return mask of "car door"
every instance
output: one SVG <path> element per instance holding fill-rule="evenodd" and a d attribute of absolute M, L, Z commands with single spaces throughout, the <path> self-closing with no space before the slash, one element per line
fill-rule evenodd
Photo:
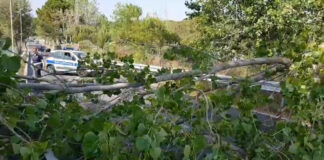
<path fill-rule="evenodd" d="M 63 61 L 62 64 L 67 71 L 76 71 L 78 63 L 76 58 L 75 55 L 70 52 L 64 51 L 63 54 L 64 63 Z"/>
<path fill-rule="evenodd" d="M 50 61 L 46 62 L 49 63 L 50 65 L 50 63 L 54 65 L 56 70 L 59 71 L 67 72 L 72 71 L 76 71 L 77 66 L 77 62 L 74 60 L 73 55 L 69 52 L 61 51 L 57 51 L 51 54 L 55 58 Z"/>
<path fill-rule="evenodd" d="M 51 65 L 54 66 L 55 70 L 61 72 L 61 71 L 65 71 L 65 68 L 63 64 L 64 60 L 63 53 L 59 51 L 53 51 L 55 52 L 51 52 L 48 58 L 46 58 L 46 64 L 47 66 Z"/>

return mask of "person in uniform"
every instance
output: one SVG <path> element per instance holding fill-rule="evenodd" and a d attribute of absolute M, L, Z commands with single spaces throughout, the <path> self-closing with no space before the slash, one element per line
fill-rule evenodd
<path fill-rule="evenodd" d="M 34 66 L 37 66 L 35 67 L 34 68 L 35 72 L 35 76 L 38 77 L 42 76 L 41 75 L 41 70 L 43 66 L 42 65 L 43 56 L 39 53 L 37 48 L 34 48 L 33 51 L 33 56 L 32 58 Z"/>

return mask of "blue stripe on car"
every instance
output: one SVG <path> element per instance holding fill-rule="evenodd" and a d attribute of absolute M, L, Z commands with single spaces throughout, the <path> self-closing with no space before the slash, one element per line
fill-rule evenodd
<path fill-rule="evenodd" d="M 61 61 L 47 60 L 47 62 L 46 60 L 47 64 L 55 64 L 69 66 L 78 66 L 78 64 L 76 63 L 67 62 Z"/>

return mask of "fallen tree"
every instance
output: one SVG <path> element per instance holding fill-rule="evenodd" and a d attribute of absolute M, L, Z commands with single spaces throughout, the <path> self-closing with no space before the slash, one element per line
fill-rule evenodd
<path fill-rule="evenodd" d="M 65 81 L 38 83 L 20 83 L 16 81 L 12 84 L 4 83 L 1 87 L 7 90 L 0 90 L 0 120 L 1 142 L 6 150 L 4 155 L 18 155 L 26 157 L 39 157 L 50 152 L 59 159 L 73 159 L 81 157 L 89 159 L 109 159 L 113 157 L 117 159 L 132 159 L 132 157 L 146 159 L 157 157 L 164 159 L 182 159 L 186 157 L 201 159 L 217 156 L 221 159 L 248 159 L 260 156 L 273 156 L 277 158 L 285 155 L 292 157 L 291 152 L 297 136 L 311 137 L 309 133 L 319 133 L 319 122 L 310 123 L 306 118 L 298 122 L 293 116 L 287 115 L 286 111 L 292 111 L 285 108 L 280 112 L 273 114 L 267 114 L 257 111 L 258 107 L 273 101 L 272 93 L 268 94 L 260 91 L 260 80 L 270 80 L 284 74 L 282 89 L 284 97 L 294 101 L 304 100 L 298 105 L 308 107 L 320 104 L 315 101 L 304 99 L 306 95 L 298 96 L 301 92 L 293 85 L 289 85 L 289 77 L 292 73 L 288 69 L 291 62 L 284 58 L 257 58 L 249 60 L 243 60 L 216 65 L 209 71 L 196 70 L 171 74 L 160 74 L 150 79 L 145 78 L 154 75 L 148 72 L 136 71 L 126 66 L 112 73 L 122 75 L 109 77 L 110 72 L 98 75 L 99 83 L 81 83 L 74 84 Z M 217 77 L 216 73 L 222 70 L 249 65 L 264 65 L 263 71 L 245 78 L 237 78 Z M 12 80 L 27 79 L 38 81 L 43 80 L 30 77 L 16 76 L 16 72 L 9 70 L 11 74 L 4 74 Z M 121 78 L 130 79 L 132 83 L 115 83 L 114 79 Z M 320 143 L 308 141 L 318 149 Z M 206 88 L 199 86 L 207 82 L 211 86 Z M 39 91 L 60 94 L 42 94 L 38 96 Z M 229 83 L 218 83 L 218 80 L 225 80 Z M 307 81 L 307 85 L 317 86 L 315 84 Z M 106 78 L 110 81 L 100 81 L 100 78 Z M 150 88 L 147 84 L 156 86 Z M 218 84 L 213 86 L 214 81 Z M 107 83 L 112 85 L 102 85 Z"/>
<path fill-rule="evenodd" d="M 18 87 L 22 89 L 43 90 L 52 90 L 61 91 L 67 93 L 80 93 L 84 92 L 103 91 L 108 91 L 127 88 L 131 88 L 138 87 L 144 85 L 143 83 L 129 84 L 131 83 L 120 83 L 109 85 L 100 85 L 80 87 L 67 86 L 66 84 L 52 84 L 24 83 L 18 83 Z M 289 59 L 283 58 L 256 58 L 249 60 L 243 60 L 235 61 L 214 66 L 207 74 L 214 74 L 223 70 L 251 65 L 260 65 L 264 64 L 271 65 L 277 64 L 278 65 L 283 65 L 289 67 L 290 63 L 291 63 Z M 204 72 L 200 70 L 194 70 L 190 71 L 166 75 L 162 75 L 155 77 L 154 83 L 156 83 L 173 80 L 178 80 L 187 77 L 198 76 L 204 74 Z"/>

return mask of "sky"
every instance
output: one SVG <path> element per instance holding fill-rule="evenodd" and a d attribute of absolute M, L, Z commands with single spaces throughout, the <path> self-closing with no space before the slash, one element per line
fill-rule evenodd
<path fill-rule="evenodd" d="M 153 15 L 158 17 L 164 20 L 171 20 L 180 21 L 186 18 L 185 12 L 188 10 L 184 4 L 186 0 L 97 0 L 99 12 L 104 13 L 110 20 L 114 9 L 117 3 L 131 3 L 141 7 L 143 11 L 143 16 L 149 15 Z M 42 7 L 45 3 L 48 0 L 29 0 L 31 4 L 31 6 L 33 10 L 33 15 L 36 16 L 36 9 Z"/>

